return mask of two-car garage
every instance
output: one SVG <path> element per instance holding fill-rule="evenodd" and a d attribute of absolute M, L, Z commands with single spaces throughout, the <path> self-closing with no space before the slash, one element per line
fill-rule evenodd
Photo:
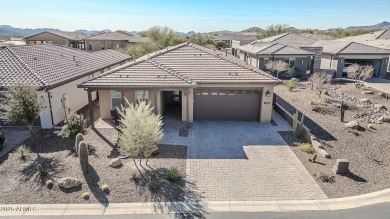
<path fill-rule="evenodd" d="M 212 89 L 195 89 L 194 92 L 194 120 L 219 120 L 242 121 L 259 121 L 260 117 L 261 95 L 261 90 L 238 90 L 218 89 L 220 90 Z"/>

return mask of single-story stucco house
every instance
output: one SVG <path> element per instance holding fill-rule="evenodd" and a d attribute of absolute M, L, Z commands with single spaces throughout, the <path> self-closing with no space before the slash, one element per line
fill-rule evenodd
<path fill-rule="evenodd" d="M 357 63 L 363 65 L 372 65 L 375 70 L 373 77 L 386 77 L 388 65 L 389 60 L 390 50 L 368 45 L 362 43 L 347 41 L 332 40 L 334 41 L 321 41 L 317 42 L 312 46 L 319 46 L 323 47 L 323 53 L 321 61 L 321 69 L 332 69 L 336 71 L 336 77 L 341 77 L 347 73 L 345 69 L 349 65 L 353 63 Z"/>
<path fill-rule="evenodd" d="M 250 44 L 245 45 L 237 48 L 239 52 L 237 56 L 248 64 L 265 71 L 267 70 L 266 65 L 269 61 L 276 61 L 280 60 L 288 63 L 290 67 L 294 69 L 294 77 L 307 77 L 306 73 L 308 69 L 312 69 L 314 64 L 314 58 L 315 53 L 310 51 L 278 43 L 271 43 L 253 42 Z"/>
<path fill-rule="evenodd" d="M 89 52 L 77 49 L 68 48 L 60 46 L 46 44 L 44 45 L 28 45 L 22 46 L 0 47 L 0 90 L 5 90 L 9 87 L 24 84 L 37 87 L 39 95 L 43 98 L 44 106 L 44 110 L 41 114 L 39 119 L 35 122 L 35 126 L 39 126 L 43 128 L 51 128 L 64 120 L 65 115 L 76 111 L 84 107 L 88 102 L 88 98 L 86 94 L 83 90 L 77 88 L 77 84 L 87 80 L 110 69 L 125 63 L 131 59 L 130 56 L 111 50 L 95 52 Z M 96 92 L 91 96 L 96 99 Z M 5 123 L 0 121 L 1 124 Z"/>
<path fill-rule="evenodd" d="M 127 45 L 131 44 L 147 42 L 149 41 L 149 37 L 134 36 L 130 36 L 127 34 L 123 34 L 120 32 L 105 32 L 103 33 L 96 34 L 89 36 L 85 37 L 84 39 L 86 47 L 87 50 L 94 51 L 108 49 L 115 49 L 127 46 Z"/>
<path fill-rule="evenodd" d="M 90 97 L 93 91 L 99 91 L 100 114 L 102 119 L 110 119 L 112 110 L 124 103 L 124 96 L 133 104 L 140 100 L 150 101 L 155 108 L 155 112 L 162 115 L 169 114 L 173 111 L 177 112 L 176 118 L 183 121 L 191 122 L 195 120 L 225 120 L 270 122 L 272 113 L 273 90 L 275 85 L 281 83 L 281 81 L 262 71 L 242 61 L 231 55 L 189 43 L 184 43 L 176 46 L 167 48 L 140 58 L 82 83 L 78 87 L 87 90 Z M 92 103 L 90 111 L 92 112 Z"/>
<path fill-rule="evenodd" d="M 39 33 L 25 37 L 23 38 L 26 42 L 26 44 L 52 44 L 59 45 L 67 47 L 77 48 L 81 49 L 85 49 L 85 47 L 84 38 L 88 36 L 89 35 L 79 32 L 78 32 L 56 31 L 46 31 Z"/>

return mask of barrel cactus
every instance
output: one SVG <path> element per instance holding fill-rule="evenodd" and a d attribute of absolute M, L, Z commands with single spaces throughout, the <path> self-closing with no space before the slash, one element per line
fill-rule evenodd
<path fill-rule="evenodd" d="M 79 133 L 76 135 L 75 144 L 75 148 L 74 146 L 75 151 L 75 155 L 77 155 L 79 151 L 79 145 L 81 141 L 85 141 L 84 140 L 83 134 Z"/>
<path fill-rule="evenodd" d="M 89 166 L 88 159 L 88 147 L 86 142 L 85 141 L 81 141 L 78 147 L 79 151 L 79 157 L 81 168 L 84 174 L 87 173 L 88 169 L 88 164 Z"/>

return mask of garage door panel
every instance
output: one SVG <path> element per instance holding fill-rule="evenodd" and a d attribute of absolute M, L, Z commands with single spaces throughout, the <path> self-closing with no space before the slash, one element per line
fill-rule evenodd
<path fill-rule="evenodd" d="M 260 94 L 253 94 L 249 95 L 194 95 L 194 120 L 221 120 L 244 121 L 258 121 L 260 113 Z"/>

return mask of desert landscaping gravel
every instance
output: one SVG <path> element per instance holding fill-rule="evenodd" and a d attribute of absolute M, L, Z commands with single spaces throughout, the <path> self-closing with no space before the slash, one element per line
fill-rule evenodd
<path fill-rule="evenodd" d="M 186 161 L 187 148 L 183 146 L 160 145 L 158 155 L 149 159 L 147 166 L 142 159 L 142 166 L 138 165 L 140 160 L 136 159 L 137 164 L 143 174 L 144 178 L 141 177 L 133 162 L 133 159 L 122 159 L 123 167 L 113 168 L 109 166 L 110 159 L 117 157 L 117 151 L 114 146 L 117 138 L 117 131 L 113 129 L 100 129 L 96 131 L 90 129 L 85 136 L 85 140 L 93 149 L 89 156 L 90 171 L 84 176 L 81 170 L 79 160 L 72 152 L 74 141 L 54 135 L 52 130 L 42 130 L 35 135 L 36 146 L 31 148 L 31 152 L 25 160 L 21 160 L 16 152 L 10 152 L 0 159 L 0 203 L 5 204 L 38 203 L 100 203 L 105 204 L 109 203 L 171 201 L 182 201 L 184 193 Z M 63 189 L 58 187 L 57 180 L 63 177 L 73 177 L 81 181 L 81 186 L 71 189 Z M 167 180 L 167 170 L 172 167 L 177 168 L 182 177 L 179 181 L 171 182 Z M 154 192 L 149 191 L 147 183 L 152 179 L 159 179 L 159 188 Z M 37 175 L 37 164 L 41 164 L 49 174 L 42 178 Z M 54 179 L 54 187 L 50 190 L 44 185 L 47 179 Z M 109 193 L 104 193 L 100 188 L 102 184 L 107 184 L 109 188 Z M 83 192 L 90 192 L 90 199 L 85 201 L 82 197 Z M 133 173 L 137 173 L 137 180 L 131 179 Z M 24 144 L 31 145 L 29 140 Z"/>
<path fill-rule="evenodd" d="M 312 156 L 299 150 L 294 145 L 298 140 L 292 138 L 291 133 L 280 133 L 285 140 L 291 145 L 293 150 L 301 161 L 312 175 L 319 170 L 323 170 L 333 175 L 331 170 L 337 158 L 338 159 L 348 159 L 350 163 L 350 174 L 344 175 L 336 175 L 334 184 L 324 183 L 317 180 L 318 183 L 329 198 L 343 197 L 373 192 L 390 187 L 390 152 L 389 148 L 390 144 L 390 123 L 382 123 L 384 124 L 373 123 L 374 129 L 367 128 L 368 124 L 364 118 L 360 119 L 356 119 L 356 114 L 370 114 L 371 107 L 356 105 L 356 100 L 343 100 L 348 107 L 345 113 L 345 122 L 340 122 L 340 109 L 335 105 L 329 102 L 336 102 L 341 99 L 334 96 L 323 94 L 321 100 L 316 91 L 311 89 L 307 83 L 300 83 L 298 87 L 292 92 L 289 93 L 285 85 L 280 85 L 275 87 L 275 92 L 278 96 L 277 101 L 281 106 L 293 114 L 297 109 L 306 116 L 305 124 L 317 138 L 321 140 L 326 151 L 330 154 L 331 158 L 328 159 L 318 156 L 317 163 L 312 163 L 307 160 Z M 357 89 L 353 83 L 337 83 L 331 85 L 331 90 L 351 96 L 358 100 L 366 98 L 373 104 L 381 104 L 388 109 L 390 109 L 390 101 L 380 96 L 376 90 L 373 94 L 362 94 L 363 88 Z M 361 127 L 357 132 L 358 136 L 351 134 L 343 124 L 354 120 L 358 120 Z M 310 101 L 325 103 L 325 98 L 329 99 L 327 106 L 322 111 L 318 112 L 312 111 Z"/>

